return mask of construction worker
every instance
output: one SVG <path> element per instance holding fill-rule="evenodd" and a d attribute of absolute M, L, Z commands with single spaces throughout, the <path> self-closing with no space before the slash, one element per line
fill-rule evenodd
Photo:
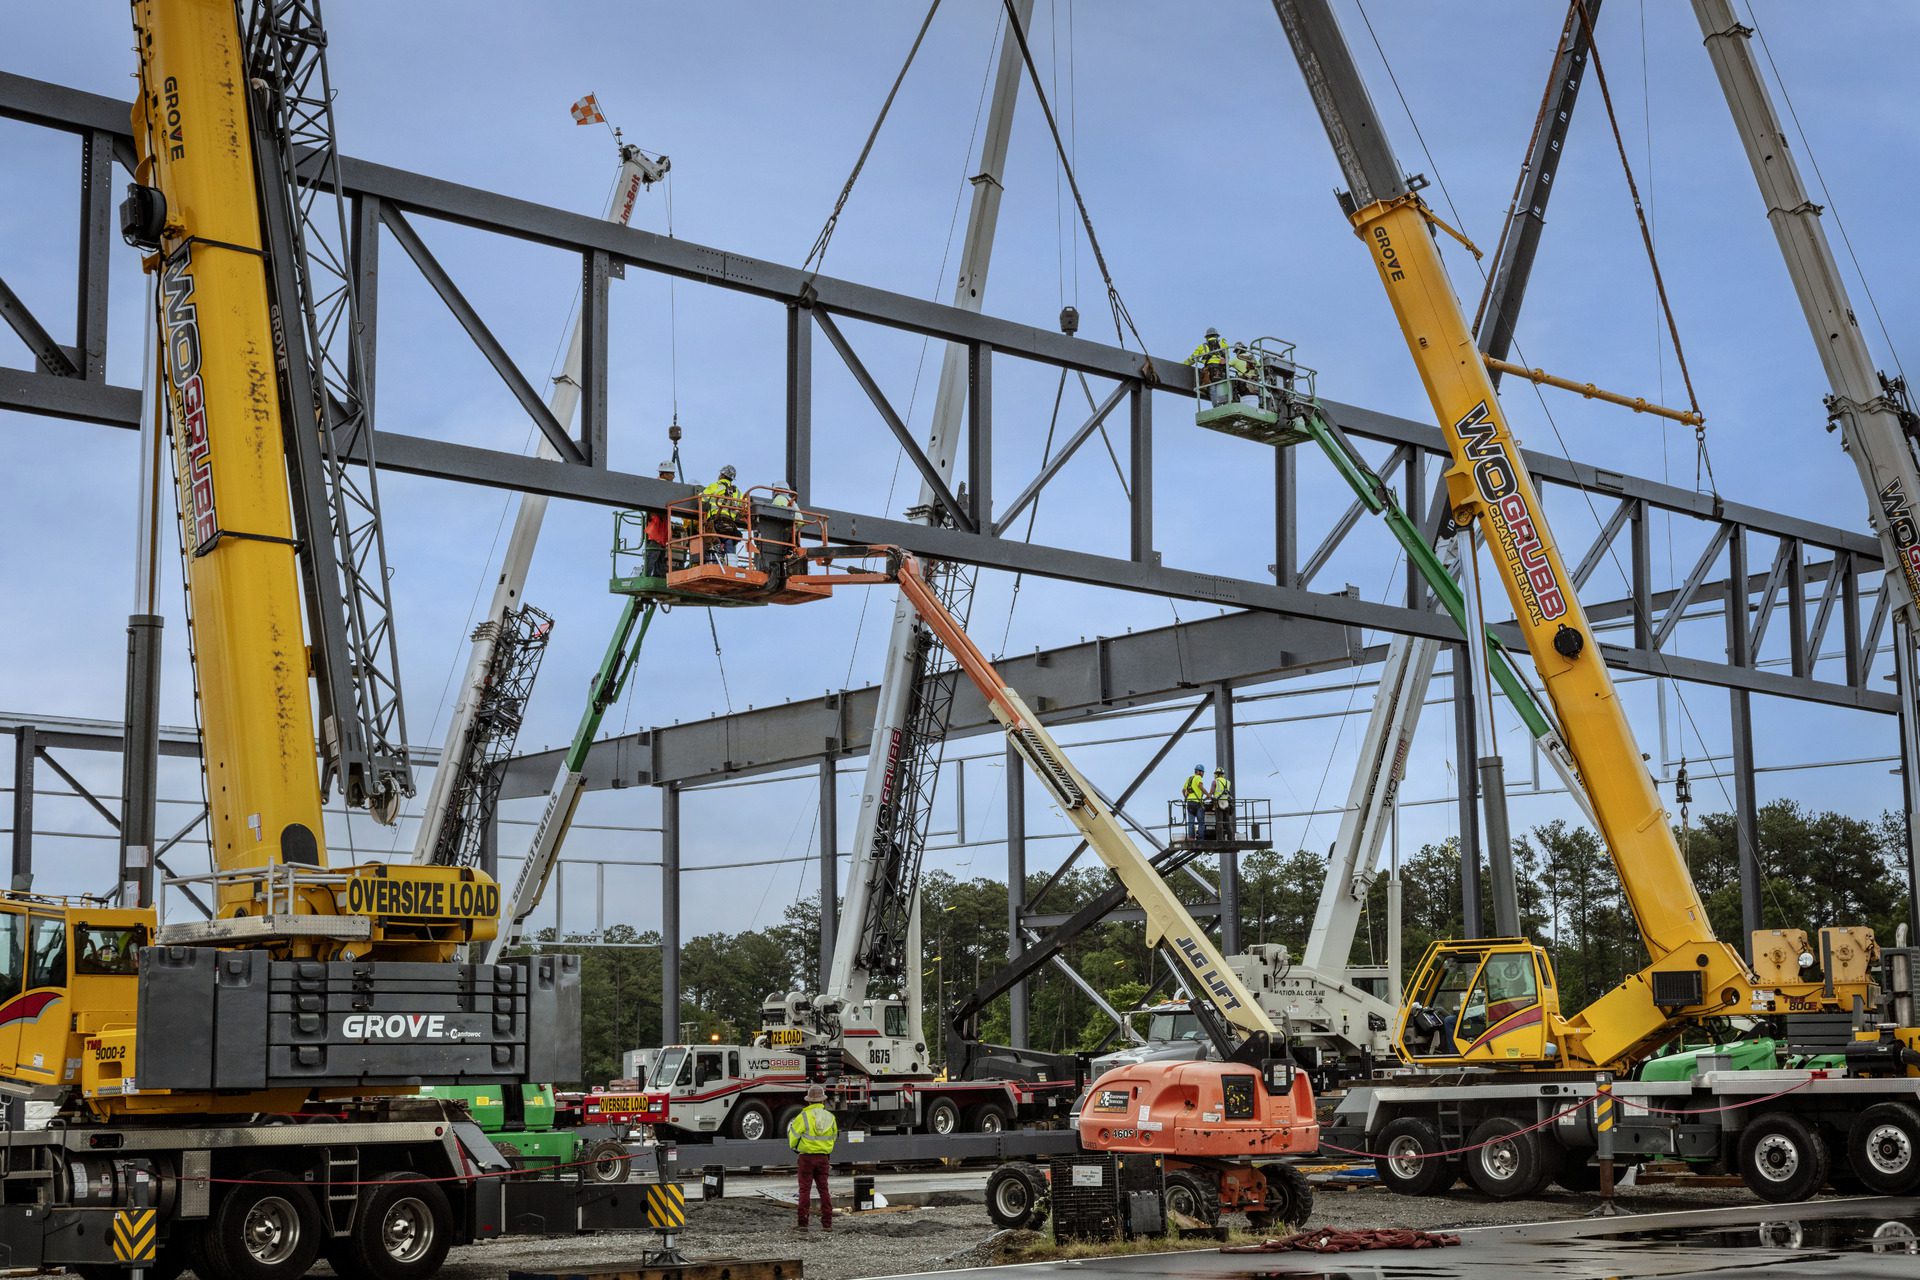
<path fill-rule="evenodd" d="M 1232 840 L 1234 836 L 1232 785 L 1223 767 L 1217 766 L 1214 771 L 1212 783 L 1208 793 L 1209 806 L 1214 812 L 1215 839 Z"/>
<path fill-rule="evenodd" d="M 831 1232 L 833 1223 L 833 1204 L 828 1183 L 830 1160 L 837 1138 L 837 1120 L 825 1105 L 826 1093 L 823 1085 L 813 1084 L 807 1089 L 805 1109 L 789 1123 L 787 1136 L 790 1148 L 798 1153 L 798 1209 L 797 1230 L 808 1230 L 810 1193 L 817 1185 L 823 1230 Z"/>
<path fill-rule="evenodd" d="M 1203 840 L 1205 831 L 1204 816 L 1208 797 L 1204 766 L 1197 764 L 1184 784 L 1182 794 L 1186 810 L 1186 830 L 1188 840 L 1198 842 Z"/>
<path fill-rule="evenodd" d="M 727 464 L 720 469 L 719 478 L 704 489 L 702 495 L 702 521 L 707 538 L 704 558 L 707 563 L 725 563 L 737 553 L 745 504 L 735 483 L 736 471 L 733 465 Z"/>
<path fill-rule="evenodd" d="M 1221 406 L 1232 398 L 1232 381 L 1228 372 L 1229 349 L 1216 328 L 1208 328 L 1203 338 L 1185 362 L 1199 370 L 1200 385 L 1212 405 Z"/>
<path fill-rule="evenodd" d="M 653 578 L 664 578 L 668 570 L 668 550 L 671 539 L 669 520 L 664 510 L 648 509 L 644 528 L 645 549 L 642 575 Z M 663 461 L 657 467 L 657 478 L 665 483 L 676 479 L 672 461 Z"/>

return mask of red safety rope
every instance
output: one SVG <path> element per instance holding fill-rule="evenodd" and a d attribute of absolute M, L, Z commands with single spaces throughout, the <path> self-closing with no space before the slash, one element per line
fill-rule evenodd
<path fill-rule="evenodd" d="M 1321 1149 L 1369 1159 L 1436 1159 L 1466 1154 L 1546 1127 L 1592 1104 L 1596 1099 L 1590 1096 L 1536 1123 L 1482 1143 L 1442 1151 L 1392 1154 L 1350 1149 L 1322 1141 L 1320 1145 Z"/>

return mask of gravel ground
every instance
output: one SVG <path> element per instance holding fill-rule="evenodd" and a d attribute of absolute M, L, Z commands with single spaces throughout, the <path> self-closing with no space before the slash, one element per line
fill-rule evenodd
<path fill-rule="evenodd" d="M 800 1258 L 807 1280 L 845 1280 L 985 1265 L 993 1261 L 992 1227 L 979 1200 L 957 1193 L 938 1193 L 926 1207 L 861 1215 L 841 1213 L 830 1236 L 817 1226 L 804 1236 L 792 1229 L 793 1208 L 760 1197 L 690 1202 L 688 1230 L 678 1240 L 683 1253 L 694 1260 Z M 1594 1204 L 1591 1198 L 1559 1192 L 1519 1201 L 1495 1202 L 1460 1188 L 1444 1198 L 1399 1198 L 1376 1187 L 1350 1189 L 1327 1187 L 1317 1194 L 1313 1225 L 1346 1227 L 1403 1226 L 1442 1230 L 1581 1217 Z M 648 1238 L 587 1237 L 491 1243 L 454 1249 L 441 1273 L 443 1280 L 501 1280 L 512 1269 L 564 1271 L 636 1261 Z M 1621 1191 L 1618 1203 L 1629 1214 L 1723 1207 L 1753 1202 L 1745 1189 L 1662 1185 Z M 323 1263 L 314 1275 L 332 1275 Z M 1242 1219 L 1229 1217 L 1228 1224 L 1244 1227 Z"/>

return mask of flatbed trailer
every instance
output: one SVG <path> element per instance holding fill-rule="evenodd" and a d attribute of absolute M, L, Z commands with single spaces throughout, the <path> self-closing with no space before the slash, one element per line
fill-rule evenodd
<path fill-rule="evenodd" d="M 654 1086 L 643 1091 L 644 1109 L 629 1115 L 610 1110 L 608 1098 L 600 1097 L 596 1110 L 600 1123 L 630 1122 L 647 1125 L 664 1141 L 700 1142 L 722 1135 L 749 1142 L 767 1138 L 783 1140 L 789 1120 L 801 1112 L 809 1083 L 822 1083 L 843 1128 L 878 1133 L 916 1133 L 940 1137 L 958 1133 L 996 1134 L 1027 1125 L 1065 1121 L 1082 1083 L 1072 1076 L 1054 1080 L 944 1080 L 928 1077 L 892 1077 L 810 1071 L 806 1052 L 732 1045 L 666 1046 L 658 1060 Z"/>
<path fill-rule="evenodd" d="M 646 1219 L 642 1186 L 595 1182 L 584 1168 L 521 1173 L 462 1110 L 439 1101 L 407 1098 L 360 1104 L 343 1117 L 208 1117 L 205 1121 L 67 1125 L 10 1133 L 0 1152 L 0 1244 L 10 1267 L 63 1267 L 84 1277 L 118 1276 L 143 1267 L 148 1280 L 169 1280 L 185 1268 L 212 1275 L 242 1259 L 258 1263 L 263 1232 L 284 1241 L 285 1257 L 268 1257 L 270 1275 L 302 1275 L 315 1257 L 326 1256 L 340 1275 L 432 1276 L 450 1247 L 514 1235 L 643 1229 Z"/>
<path fill-rule="evenodd" d="M 1595 1072 L 1454 1072 L 1353 1085 L 1322 1124 L 1322 1151 L 1334 1155 L 1372 1155 L 1383 1184 L 1404 1195 L 1444 1194 L 1462 1175 L 1495 1199 L 1531 1194 L 1550 1180 L 1575 1191 L 1596 1188 L 1602 1119 L 1610 1117 L 1612 1158 L 1619 1168 L 1674 1157 L 1704 1168 L 1734 1172 L 1758 1197 L 1778 1204 L 1808 1199 L 1831 1182 L 1890 1195 L 1920 1191 L 1920 1076 L 1851 1076 L 1841 1071 L 1795 1069 L 1735 1070 L 1725 1055 L 1705 1054 L 1691 1078 L 1671 1081 L 1615 1080 Z"/>

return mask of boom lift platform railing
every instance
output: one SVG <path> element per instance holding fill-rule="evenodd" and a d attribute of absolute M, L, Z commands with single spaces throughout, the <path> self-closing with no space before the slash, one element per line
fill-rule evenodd
<path fill-rule="evenodd" d="M 784 489 L 759 486 L 730 499 L 697 494 L 672 501 L 664 511 L 624 510 L 615 513 L 608 591 L 626 599 L 589 691 L 587 706 L 559 768 L 502 917 L 499 933 L 487 946 L 484 959 L 493 963 L 522 941 L 527 922 L 553 874 L 585 788 L 585 767 L 606 711 L 622 697 L 656 613 L 676 607 L 729 608 L 771 604 L 802 604 L 829 598 L 832 584 L 810 577 L 810 556 L 827 546 L 827 519 L 792 505 L 792 494 Z M 650 540 L 646 531 L 650 519 L 666 519 L 667 541 Z"/>

